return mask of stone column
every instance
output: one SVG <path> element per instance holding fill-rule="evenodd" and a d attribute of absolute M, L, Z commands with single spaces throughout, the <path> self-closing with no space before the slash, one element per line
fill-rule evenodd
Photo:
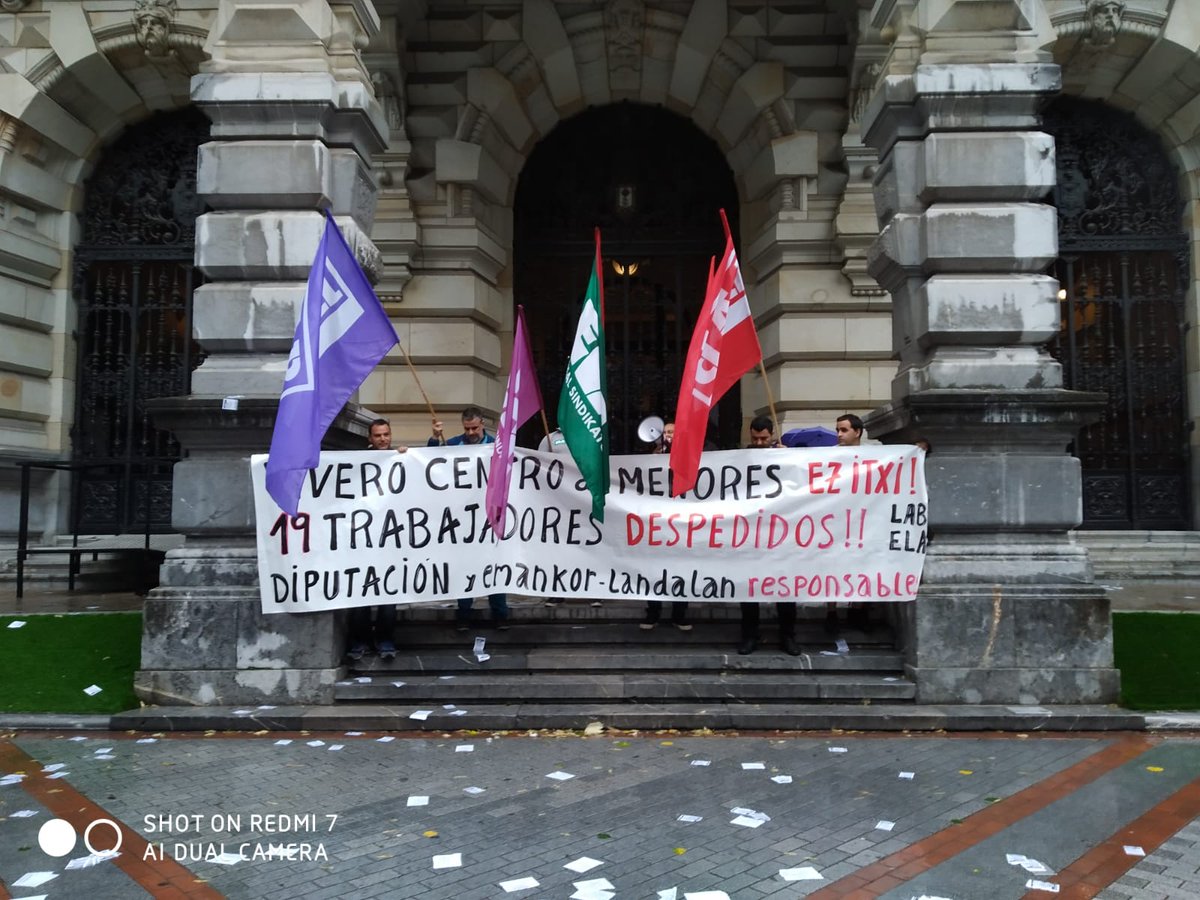
<path fill-rule="evenodd" d="M 893 343 L 901 364 L 892 388 L 892 402 L 867 418 L 870 435 L 892 443 L 927 437 L 935 450 L 927 463 L 932 537 L 920 598 L 902 613 L 905 650 L 921 703 L 1096 703 L 1116 700 L 1119 674 L 1113 669 L 1109 602 L 1092 582 L 1087 555 L 1067 534 L 1081 519 L 1079 462 L 1065 452 L 1068 444 L 1100 408 L 1101 396 L 1063 390 L 1060 367 L 1044 349 L 1058 328 L 1057 282 L 1043 273 L 1057 255 L 1056 211 L 1043 200 L 1055 181 L 1054 141 L 1039 128 L 1038 105 L 1060 87 L 1058 67 L 1028 48 L 1019 4 L 995 4 L 1011 12 L 1010 31 L 956 33 L 964 25 L 950 15 L 938 21 L 947 4 L 899 0 L 876 4 L 877 25 L 894 40 L 884 76 L 863 118 L 864 141 L 881 155 L 874 193 L 882 229 L 867 268 L 893 296 Z"/>
<path fill-rule="evenodd" d="M 193 375 L 191 396 L 154 402 L 156 421 L 176 434 L 189 456 L 174 469 L 173 526 L 185 536 L 185 546 L 168 554 L 160 585 L 146 601 L 142 661 L 135 685 L 141 699 L 162 704 L 330 703 L 343 645 L 342 618 L 334 613 L 264 615 L 260 612 L 248 456 L 268 449 L 282 379 L 312 258 L 324 227 L 323 209 L 329 207 L 368 273 L 377 272 L 380 256 L 366 235 L 374 213 L 375 188 L 369 167 L 372 154 L 386 146 L 387 126 L 359 53 L 380 23 L 369 0 L 222 0 L 206 48 L 212 56 L 192 82 L 192 99 L 213 120 L 212 141 L 200 149 L 197 188 L 212 210 L 197 221 L 196 261 L 208 281 L 195 293 L 193 329 L 207 356 Z M 365 442 L 365 418 L 351 411 L 332 426 L 325 447 L 362 447 Z"/>

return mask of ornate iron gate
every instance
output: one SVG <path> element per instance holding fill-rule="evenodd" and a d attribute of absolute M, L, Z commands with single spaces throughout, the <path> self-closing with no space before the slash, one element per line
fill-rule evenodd
<path fill-rule="evenodd" d="M 1049 349 L 1062 364 L 1068 388 L 1105 392 L 1109 399 L 1101 420 L 1081 431 L 1073 450 L 1082 462 L 1084 528 L 1190 529 L 1188 434 L 1184 388 L 1184 298 L 1188 281 L 1186 240 L 1181 230 L 1182 205 L 1175 172 L 1157 140 L 1130 116 L 1095 102 L 1060 99 L 1046 113 L 1045 128 L 1056 137 L 1058 176 L 1055 199 L 1059 217 L 1060 253 L 1054 272 L 1060 283 L 1061 332 Z"/>
<path fill-rule="evenodd" d="M 522 173 L 515 205 L 515 298 L 526 307 L 532 349 L 549 418 L 553 421 L 591 263 L 593 227 L 601 228 L 608 368 L 608 408 L 612 453 L 642 452 L 647 447 L 635 437 L 638 422 L 647 415 L 673 418 L 683 364 L 703 296 L 710 257 L 721 253 L 725 244 L 717 209 L 725 207 L 736 237 L 737 194 L 728 165 L 716 146 L 689 121 L 653 107 L 622 103 L 589 111 L 559 126 L 533 151 Z M 721 401 L 710 437 L 724 448 L 738 445 L 742 423 L 739 392 L 731 389 Z M 539 423 L 521 438 L 535 445 Z"/>
<path fill-rule="evenodd" d="M 204 209 L 196 194 L 197 148 L 208 139 L 209 121 L 195 109 L 157 116 L 131 129 L 105 153 L 85 188 L 83 239 L 75 251 L 75 291 L 79 304 L 76 414 L 72 434 L 73 460 L 78 467 L 72 497 L 82 532 L 117 533 L 145 528 L 147 510 L 153 530 L 170 524 L 172 466 L 182 453 L 171 433 L 155 428 L 144 408 L 145 399 L 188 394 L 191 372 L 203 359 L 191 333 L 192 293 L 200 277 L 193 266 L 195 219 Z"/>

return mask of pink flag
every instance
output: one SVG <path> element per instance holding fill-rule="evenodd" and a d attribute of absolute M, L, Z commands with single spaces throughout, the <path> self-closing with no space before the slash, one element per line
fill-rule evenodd
<path fill-rule="evenodd" d="M 512 358 L 504 404 L 496 434 L 492 458 L 490 464 L 485 503 L 487 516 L 494 532 L 503 536 L 513 457 L 512 451 L 515 431 L 542 408 L 542 399 L 529 349 L 529 344 L 522 306 L 518 305 Z"/>
<path fill-rule="evenodd" d="M 762 354 L 727 220 L 722 209 L 720 213 L 726 235 L 726 245 L 720 264 L 710 278 L 703 307 L 698 317 L 685 364 L 675 419 L 675 433 L 671 448 L 672 496 L 679 496 L 694 487 L 711 410 L 728 389 L 738 382 L 743 374 L 761 360 Z"/>

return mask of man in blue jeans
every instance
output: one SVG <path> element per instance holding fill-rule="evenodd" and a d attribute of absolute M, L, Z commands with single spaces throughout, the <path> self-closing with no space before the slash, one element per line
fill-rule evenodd
<path fill-rule="evenodd" d="M 490 444 L 495 442 L 494 436 L 486 432 L 483 423 L 483 411 L 475 406 L 468 406 L 461 413 L 462 434 L 448 438 L 445 437 L 443 423 L 439 420 L 433 422 L 432 435 L 426 444 L 430 447 Z M 505 593 L 490 594 L 488 598 L 492 621 L 498 630 L 506 630 L 508 626 L 509 610 Z M 462 598 L 457 601 L 456 630 L 467 631 L 470 625 L 471 613 L 474 598 Z"/>

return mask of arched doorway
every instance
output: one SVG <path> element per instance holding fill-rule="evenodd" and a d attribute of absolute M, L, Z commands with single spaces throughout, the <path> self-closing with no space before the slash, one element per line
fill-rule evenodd
<path fill-rule="evenodd" d="M 710 256 L 720 256 L 725 242 L 717 210 L 725 208 L 736 240 L 738 201 L 731 171 L 716 145 L 690 121 L 657 107 L 623 103 L 590 110 L 557 126 L 532 152 L 521 174 L 515 200 L 515 300 L 526 308 L 533 353 L 549 417 L 553 420 L 591 262 L 593 227 L 601 228 L 608 356 L 608 405 L 612 453 L 641 452 L 647 448 L 636 437 L 637 422 L 649 415 L 673 418 L 683 364 L 704 293 Z M 721 402 L 709 436 L 722 447 L 738 446 L 741 428 L 740 396 L 732 389 Z"/>
<path fill-rule="evenodd" d="M 201 280 L 193 264 L 196 217 L 205 209 L 196 194 L 197 150 L 209 137 L 209 121 L 196 108 L 156 115 L 132 128 L 106 150 L 86 185 L 81 241 L 75 255 L 75 295 L 79 304 L 77 388 L 72 444 L 76 473 L 72 497 L 81 532 L 116 533 L 145 528 L 148 509 L 151 529 L 160 530 L 170 526 L 172 468 L 182 452 L 171 433 L 155 428 L 143 404 L 149 398 L 186 395 L 190 388 L 190 374 L 203 359 L 191 335 L 192 292 Z"/>
<path fill-rule="evenodd" d="M 1106 392 L 1108 399 L 1102 419 L 1081 431 L 1073 448 L 1082 465 L 1083 527 L 1099 529 L 1187 529 L 1191 527 L 1184 363 L 1184 299 L 1189 278 L 1186 237 L 1181 228 L 1183 205 L 1176 172 L 1157 138 L 1129 115 L 1097 102 L 1061 97 L 1047 109 L 1044 128 L 1056 138 L 1058 172 L 1054 197 L 1059 223 L 1059 256 L 1053 273 L 1060 283 L 1060 333 L 1049 349 L 1062 364 L 1067 388 Z"/>

